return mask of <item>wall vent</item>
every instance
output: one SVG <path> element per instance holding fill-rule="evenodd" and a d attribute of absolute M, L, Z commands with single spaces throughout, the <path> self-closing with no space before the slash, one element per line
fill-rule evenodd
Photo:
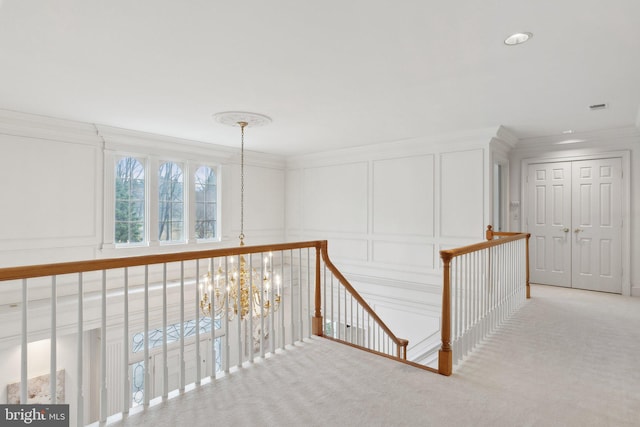
<path fill-rule="evenodd" d="M 599 104 L 594 104 L 589 106 L 589 109 L 593 111 L 598 110 L 607 109 L 609 104 L 603 103 Z"/>

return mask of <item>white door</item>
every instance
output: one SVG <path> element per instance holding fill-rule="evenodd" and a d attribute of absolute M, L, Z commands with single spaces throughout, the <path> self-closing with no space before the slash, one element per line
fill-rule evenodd
<path fill-rule="evenodd" d="M 527 223 L 530 234 L 530 281 L 534 283 L 549 284 L 559 286 L 571 287 L 572 280 L 571 257 L 571 162 L 560 162 L 557 163 L 533 164 L 529 166 L 528 177 L 528 199 L 529 203 Z"/>
<path fill-rule="evenodd" d="M 622 223 L 622 167 L 620 158 L 537 164 L 530 164 L 527 177 L 528 193 L 527 228 L 532 235 L 530 241 L 530 266 L 531 282 L 560 286 L 618 293 L 622 291 L 621 231 Z"/>
<path fill-rule="evenodd" d="M 572 259 L 573 271 L 573 287 L 585 289 L 618 293 L 622 293 L 622 281 L 621 238 L 622 216 L 621 190 L 622 176 L 621 158 L 590 160 L 573 162 L 573 192 L 572 228 L 573 255 Z"/>

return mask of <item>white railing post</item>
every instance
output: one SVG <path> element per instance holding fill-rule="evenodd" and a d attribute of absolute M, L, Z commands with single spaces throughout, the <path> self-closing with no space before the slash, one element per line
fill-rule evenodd
<path fill-rule="evenodd" d="M 57 401 L 57 295 L 56 276 L 52 276 L 51 289 L 51 337 L 50 344 L 51 348 L 50 353 L 50 391 L 51 403 L 56 405 Z"/>
<path fill-rule="evenodd" d="M 199 305 L 201 296 L 199 291 L 200 285 L 199 267 L 200 261 L 198 258 L 196 261 L 195 275 L 196 275 L 194 288 L 195 292 L 195 335 L 196 339 L 195 344 L 195 352 L 196 378 L 195 382 L 198 387 L 201 383 L 202 374 L 201 369 L 202 361 L 200 349 L 200 312 Z M 215 307 L 215 303 L 213 293 L 211 299 L 212 307 Z M 214 320 L 212 315 L 211 327 L 215 330 Z M 215 360 L 215 353 L 212 358 Z"/>
<path fill-rule="evenodd" d="M 167 358 L 168 360 L 167 319 L 167 266 L 164 262 L 163 267 L 162 299 L 162 335 L 163 339 L 162 344 L 162 360 L 163 386 L 162 399 L 168 399 L 168 365 Z"/>
<path fill-rule="evenodd" d="M 181 261 L 180 266 L 180 348 L 179 352 L 180 366 L 179 365 L 180 373 L 180 383 L 179 388 L 180 392 L 184 392 L 186 383 L 185 374 L 186 376 L 185 355 L 185 306 L 185 288 L 184 265 L 184 261 Z M 197 281 L 195 287 L 198 288 Z"/>
<path fill-rule="evenodd" d="M 28 394 L 28 346 L 28 302 L 27 279 L 22 279 L 22 317 L 21 326 L 22 330 L 21 337 L 21 371 L 20 394 L 20 404 L 26 404 L 28 400 L 27 398 Z"/>
<path fill-rule="evenodd" d="M 124 288 L 123 299 L 124 305 L 123 309 L 124 313 L 123 336 L 123 413 L 127 414 L 131 405 L 130 393 L 131 389 L 131 380 L 129 374 L 129 354 L 130 350 L 129 339 L 129 294 L 128 271 L 128 267 L 124 267 Z"/>
<path fill-rule="evenodd" d="M 76 423 L 81 426 L 84 425 L 84 402 L 83 379 L 83 333 L 84 335 L 83 326 L 83 312 L 84 308 L 83 301 L 83 274 L 78 272 L 78 296 L 77 341 L 77 359 L 76 363 L 77 367 L 77 380 L 76 384 L 77 390 L 77 418 Z"/>
<path fill-rule="evenodd" d="M 150 348 L 149 333 L 149 278 L 148 265 L 145 265 L 144 278 L 144 369 L 143 392 L 144 397 L 143 400 L 143 406 L 148 407 L 150 402 L 151 386 L 150 360 L 149 353 Z"/>
<path fill-rule="evenodd" d="M 100 355 L 101 359 L 100 380 L 100 422 L 105 423 L 107 418 L 107 404 L 108 400 L 107 389 L 107 346 L 106 342 L 107 330 L 107 291 L 106 270 L 102 270 L 101 309 L 101 318 Z"/>

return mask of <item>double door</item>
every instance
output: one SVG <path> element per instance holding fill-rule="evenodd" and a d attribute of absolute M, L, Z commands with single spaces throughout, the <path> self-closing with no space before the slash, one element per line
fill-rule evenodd
<path fill-rule="evenodd" d="M 621 233 L 622 229 L 622 162 L 620 158 L 533 164 L 529 165 L 527 179 L 527 209 L 525 223 L 530 234 L 530 279 L 532 283 L 537 283 L 616 293 L 622 293 Z"/>

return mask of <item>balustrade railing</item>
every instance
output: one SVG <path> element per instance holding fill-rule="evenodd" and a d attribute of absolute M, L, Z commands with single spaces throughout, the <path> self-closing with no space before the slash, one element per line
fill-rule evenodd
<path fill-rule="evenodd" d="M 472 245 L 440 252 L 443 263 L 443 283 L 442 324 L 441 328 L 442 342 L 438 362 L 438 372 L 444 375 L 451 375 L 454 365 L 470 352 L 476 345 L 514 312 L 530 296 L 529 285 L 528 242 L 530 235 L 523 233 L 494 232 L 489 225 L 487 232 L 487 241 Z"/>
<path fill-rule="evenodd" d="M 328 258 L 326 242 L 323 242 L 321 249 L 322 256 L 324 263 L 323 279 L 321 289 L 315 289 L 322 294 L 316 297 L 316 304 L 316 313 L 324 313 L 323 324 L 319 319 L 315 325 L 317 329 L 314 333 L 342 342 L 364 348 L 377 353 L 405 360 L 408 340 L 397 338 L 365 301 L 353 288 L 348 281 Z"/>
<path fill-rule="evenodd" d="M 372 310 L 328 258 L 326 240 L 274 245 L 248 246 L 202 251 L 6 268 L 0 269 L 0 284 L 3 301 L 0 305 L 0 320 L 6 325 L 20 325 L 20 332 L 6 329 L 0 336 L 0 346 L 20 345 L 20 366 L 2 366 L 20 373 L 19 402 L 28 402 L 27 384 L 30 377 L 41 374 L 43 369 L 30 367 L 29 351 L 43 353 L 43 346 L 30 350 L 32 342 L 48 339 L 49 367 L 49 394 L 52 404 L 58 403 L 59 388 L 56 372 L 66 368 L 65 402 L 70 404 L 72 426 L 107 421 L 107 417 L 118 417 L 204 383 L 237 369 L 257 358 L 264 358 L 316 334 L 400 360 L 406 359 L 407 341 L 397 338 Z"/>

